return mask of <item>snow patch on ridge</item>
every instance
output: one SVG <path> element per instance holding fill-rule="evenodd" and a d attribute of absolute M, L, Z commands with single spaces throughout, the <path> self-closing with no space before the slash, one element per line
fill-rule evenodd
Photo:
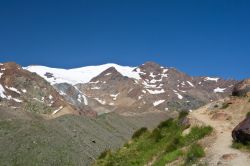
<path fill-rule="evenodd" d="M 2 85 L 0 83 L 0 97 L 2 98 L 6 98 L 6 95 L 4 93 L 5 91 Z"/>
<path fill-rule="evenodd" d="M 222 88 L 218 87 L 215 89 L 214 88 L 214 93 L 223 93 L 224 92 L 226 88 Z"/>
<path fill-rule="evenodd" d="M 106 103 L 107 102 L 98 98 L 93 98 L 100 103 L 100 104 L 105 105 Z"/>
<path fill-rule="evenodd" d="M 189 81 L 186 82 L 192 87 L 194 87 L 194 85 Z"/>
<path fill-rule="evenodd" d="M 158 94 L 165 93 L 165 90 L 164 89 L 158 90 L 153 90 L 145 89 L 151 94 Z"/>
<path fill-rule="evenodd" d="M 219 79 L 219 78 L 206 77 L 204 80 L 205 81 L 213 81 L 217 82 Z"/>
<path fill-rule="evenodd" d="M 63 109 L 63 106 L 60 106 L 57 110 L 53 111 L 52 115 L 56 114 L 58 112 Z"/>
<path fill-rule="evenodd" d="M 164 100 L 160 100 L 156 101 L 152 104 L 155 106 L 157 106 L 166 101 Z"/>
<path fill-rule="evenodd" d="M 16 89 L 17 88 L 5 86 L 7 89 L 15 92 L 19 94 L 22 93 Z"/>

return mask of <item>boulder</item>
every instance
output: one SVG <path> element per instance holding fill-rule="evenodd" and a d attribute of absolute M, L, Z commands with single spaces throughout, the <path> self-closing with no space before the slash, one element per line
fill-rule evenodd
<path fill-rule="evenodd" d="M 232 132 L 232 136 L 235 141 L 243 143 L 246 143 L 250 141 L 250 116 L 247 116 L 245 120 L 244 120 L 235 127 Z"/>
<path fill-rule="evenodd" d="M 236 84 L 233 89 L 232 94 L 234 96 L 250 96 L 250 79 L 246 79 Z"/>

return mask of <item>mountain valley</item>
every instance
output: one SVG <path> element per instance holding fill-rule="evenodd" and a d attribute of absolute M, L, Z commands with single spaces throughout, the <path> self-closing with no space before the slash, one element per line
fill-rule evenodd
<path fill-rule="evenodd" d="M 147 62 L 137 67 L 122 66 L 115 64 L 107 64 L 96 66 L 90 66 L 72 69 L 61 69 L 35 65 L 26 67 L 22 67 L 14 62 L 0 63 L 0 143 L 1 149 L 6 149 L 0 151 L 0 165 L 90 165 L 94 163 L 102 152 L 106 150 L 117 150 L 130 140 L 134 133 L 144 127 L 152 131 L 161 123 L 171 118 L 176 119 L 181 112 L 191 113 L 187 117 L 201 121 L 197 116 L 201 109 L 223 110 L 223 103 L 228 102 L 232 103 L 229 108 L 233 107 L 239 101 L 248 99 L 234 98 L 226 99 L 233 94 L 236 95 L 248 93 L 248 89 L 237 80 L 226 80 L 221 78 L 208 76 L 190 76 L 172 67 L 165 67 L 153 62 Z M 249 105 L 246 101 L 242 105 Z M 237 121 L 243 120 L 241 116 Z M 234 118 L 234 114 L 229 117 Z"/>

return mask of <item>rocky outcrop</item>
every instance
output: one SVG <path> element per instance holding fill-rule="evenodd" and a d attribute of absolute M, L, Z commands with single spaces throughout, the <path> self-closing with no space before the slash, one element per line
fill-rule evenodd
<path fill-rule="evenodd" d="M 245 120 L 244 120 L 236 126 L 232 132 L 232 136 L 235 141 L 239 142 L 246 143 L 250 141 L 250 116 L 247 116 Z"/>
<path fill-rule="evenodd" d="M 79 114 L 74 111 L 74 106 L 69 105 L 59 93 L 45 80 L 41 77 L 35 73 L 32 73 L 24 69 L 20 66 L 13 62 L 8 63 L 0 64 L 0 103 L 2 106 L 11 107 L 11 108 L 25 110 L 30 112 L 34 112 L 45 115 L 49 115 L 60 114 L 63 112 L 74 114 Z"/>
<path fill-rule="evenodd" d="M 238 83 L 234 86 L 233 93 L 232 91 L 233 96 L 250 96 L 250 79 L 246 79 Z"/>

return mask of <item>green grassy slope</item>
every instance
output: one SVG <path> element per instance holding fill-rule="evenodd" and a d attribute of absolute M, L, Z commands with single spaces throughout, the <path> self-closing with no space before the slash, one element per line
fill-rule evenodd
<path fill-rule="evenodd" d="M 195 163 L 197 159 L 204 156 L 204 152 L 201 146 L 195 143 L 200 139 L 204 137 L 212 132 L 212 127 L 193 127 L 188 135 L 182 136 L 182 133 L 185 128 L 186 127 L 182 126 L 179 120 L 167 120 L 159 125 L 158 127 L 151 132 L 143 128 L 134 133 L 132 140 L 116 151 L 112 152 L 107 150 L 101 155 L 94 165 L 99 166 L 142 166 L 146 164 L 150 163 L 155 166 L 165 166 L 165 164 L 169 163 L 176 160 L 180 157 L 183 161 L 183 164 L 188 165 Z"/>

